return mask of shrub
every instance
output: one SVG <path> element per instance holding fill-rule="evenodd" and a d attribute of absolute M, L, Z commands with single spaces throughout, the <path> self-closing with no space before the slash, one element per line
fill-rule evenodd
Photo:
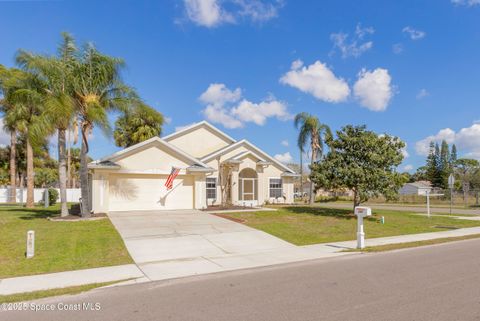
<path fill-rule="evenodd" d="M 48 188 L 48 194 L 49 202 L 49 206 L 55 205 L 57 202 L 57 198 L 58 200 L 59 193 L 56 189 L 52 188 Z M 42 199 L 39 203 L 42 204 L 44 204 L 45 194 L 43 194 L 43 198 Z"/>

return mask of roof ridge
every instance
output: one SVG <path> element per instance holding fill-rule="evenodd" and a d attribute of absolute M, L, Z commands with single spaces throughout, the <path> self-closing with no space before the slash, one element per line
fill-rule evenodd
<path fill-rule="evenodd" d="M 183 134 L 191 130 L 201 126 L 204 125 L 233 143 L 237 142 L 236 141 L 236 140 L 218 128 L 207 121 L 206 120 L 202 120 L 202 121 L 194 123 L 180 130 L 174 132 L 168 135 L 163 137 L 164 140 L 169 140 L 175 137 Z"/>

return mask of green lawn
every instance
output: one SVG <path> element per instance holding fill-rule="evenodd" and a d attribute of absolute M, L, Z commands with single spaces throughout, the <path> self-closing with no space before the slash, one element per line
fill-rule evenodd
<path fill-rule="evenodd" d="M 354 240 L 356 236 L 356 219 L 351 210 L 336 209 L 302 206 L 279 207 L 277 211 L 268 211 L 249 212 L 228 214 L 232 217 L 245 220 L 245 224 L 254 228 L 261 230 L 297 245 L 303 245 L 339 241 Z M 441 231 L 457 228 L 480 226 L 480 221 L 457 220 L 447 217 L 434 216 L 430 218 L 406 212 L 382 210 L 374 211 L 373 216 L 366 219 L 364 228 L 367 238 L 383 237 L 399 235 Z M 380 216 L 385 216 L 385 224 L 380 223 Z"/>
<path fill-rule="evenodd" d="M 28 209 L 20 207 L 2 207 L 0 209 L 0 278 L 82 269 L 133 263 L 121 238 L 111 223 L 109 219 L 104 219 L 92 221 L 64 222 L 51 222 L 46 217 L 58 216 L 59 211 L 58 207 Z M 26 232 L 31 229 L 35 231 L 35 258 L 25 259 L 26 241 Z"/>

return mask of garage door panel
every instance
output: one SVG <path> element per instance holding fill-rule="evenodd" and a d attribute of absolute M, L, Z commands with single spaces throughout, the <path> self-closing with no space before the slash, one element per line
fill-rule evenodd
<path fill-rule="evenodd" d="M 115 175 L 109 178 L 109 205 L 110 211 L 139 210 L 166 209 L 189 209 L 193 208 L 194 187 L 194 181 L 192 176 L 178 176 L 174 181 L 173 188 L 168 191 L 164 185 L 168 176 L 166 175 L 150 175 L 146 176 L 138 175 Z"/>

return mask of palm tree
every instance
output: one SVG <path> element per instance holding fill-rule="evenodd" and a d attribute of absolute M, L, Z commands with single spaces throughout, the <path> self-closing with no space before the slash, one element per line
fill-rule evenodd
<path fill-rule="evenodd" d="M 120 147 L 128 147 L 146 140 L 155 136 L 160 136 L 163 122 L 163 117 L 161 113 L 150 107 L 142 103 L 141 103 L 134 107 L 132 111 L 129 111 L 117 119 L 115 123 L 114 137 L 116 145 Z"/>
<path fill-rule="evenodd" d="M 90 202 L 88 172 L 88 153 L 89 149 L 88 138 L 94 126 L 98 126 L 106 133 L 110 134 L 110 125 L 108 119 L 108 111 L 112 110 L 127 111 L 131 105 L 139 102 L 138 98 L 134 91 L 123 83 L 120 77 L 120 70 L 124 65 L 123 60 L 116 58 L 107 56 L 99 52 L 93 45 L 89 44 L 82 51 L 75 64 L 72 77 L 74 88 L 74 99 L 79 120 L 82 143 L 81 148 L 81 166 L 80 170 L 82 217 L 90 217 Z"/>
<path fill-rule="evenodd" d="M 44 143 L 51 126 L 44 113 L 44 100 L 43 95 L 45 84 L 37 77 L 31 73 L 22 72 L 22 76 L 17 82 L 16 87 L 11 96 L 11 100 L 13 104 L 17 120 L 18 118 L 17 127 L 18 131 L 23 134 L 26 138 L 27 184 L 27 193 L 26 208 L 34 208 L 34 163 L 33 146 Z"/>
<path fill-rule="evenodd" d="M 327 139 L 332 136 L 330 128 L 326 125 L 321 123 L 317 117 L 307 113 L 303 112 L 296 115 L 294 121 L 295 126 L 299 131 L 297 142 L 301 154 L 303 153 L 310 137 L 311 161 L 311 166 L 313 166 L 315 162 L 319 160 L 323 153 L 323 145 L 324 137 Z M 314 184 L 311 180 L 310 187 L 310 191 L 309 200 L 310 204 L 314 204 Z"/>
<path fill-rule="evenodd" d="M 58 57 L 48 57 L 29 53 L 24 51 L 20 51 L 16 60 L 24 69 L 34 74 L 43 80 L 45 84 L 44 93 L 45 117 L 47 117 L 51 126 L 57 131 L 58 143 L 58 169 L 61 209 L 61 216 L 67 216 L 68 212 L 66 191 L 67 187 L 67 158 L 66 135 L 67 130 L 73 118 L 74 113 L 72 77 L 73 66 L 75 59 L 76 48 L 73 38 L 67 33 L 62 34 L 63 40 L 58 51 Z"/>
<path fill-rule="evenodd" d="M 9 160 L 10 182 L 10 186 L 8 198 L 8 203 L 16 203 L 17 172 L 16 163 L 16 159 L 17 131 L 18 113 L 16 113 L 12 100 L 12 93 L 15 84 L 18 80 L 19 75 L 19 71 L 15 69 L 8 69 L 1 65 L 0 66 L 0 92 L 4 97 L 0 99 L 0 107 L 3 114 L 3 126 L 10 134 L 10 155 Z"/>

